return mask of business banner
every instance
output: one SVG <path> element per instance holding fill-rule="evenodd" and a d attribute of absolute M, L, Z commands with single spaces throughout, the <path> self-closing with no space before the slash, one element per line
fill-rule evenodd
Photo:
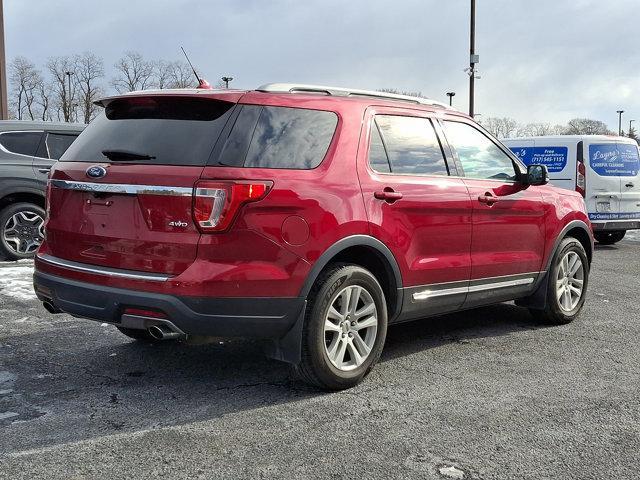
<path fill-rule="evenodd" d="M 568 147 L 510 147 L 514 154 L 527 165 L 536 164 L 546 165 L 548 170 L 551 173 L 563 171 L 567 163 L 568 153 Z"/>
<path fill-rule="evenodd" d="M 601 176 L 636 176 L 640 168 L 640 157 L 636 146 L 628 144 L 591 144 L 589 147 L 589 157 L 591 169 Z"/>

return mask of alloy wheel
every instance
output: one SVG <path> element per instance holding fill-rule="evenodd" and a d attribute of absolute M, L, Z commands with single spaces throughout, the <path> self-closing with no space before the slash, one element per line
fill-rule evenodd
<path fill-rule="evenodd" d="M 7 220 L 4 226 L 2 234 L 4 241 L 8 248 L 18 255 L 27 255 L 35 253 L 42 242 L 44 238 L 44 220 L 41 215 L 32 211 L 24 210 L 16 213 Z"/>
<path fill-rule="evenodd" d="M 564 312 L 571 312 L 578 304 L 583 294 L 584 278 L 584 266 L 581 257 L 575 251 L 569 251 L 561 260 L 558 266 L 558 271 L 556 281 L 556 294 L 559 306 Z"/>
<path fill-rule="evenodd" d="M 376 340 L 378 324 L 378 312 L 372 296 L 363 286 L 352 285 L 342 289 L 333 297 L 325 318 L 324 329 L 325 351 L 330 362 L 338 369 L 344 371 L 354 370 L 365 362 L 373 349 Z"/>

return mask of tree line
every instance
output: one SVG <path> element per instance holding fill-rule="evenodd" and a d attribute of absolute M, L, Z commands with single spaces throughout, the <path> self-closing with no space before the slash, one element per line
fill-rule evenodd
<path fill-rule="evenodd" d="M 552 135 L 616 135 L 607 126 L 604 122 L 597 120 L 586 118 L 576 118 L 572 119 L 565 125 L 537 122 L 523 124 L 512 118 L 508 117 L 488 117 L 483 119 L 481 115 L 477 115 L 476 119 L 482 126 L 496 137 L 500 139 L 519 137 L 541 136 Z M 423 97 L 421 92 L 404 91 L 393 88 L 384 88 L 377 91 L 388 93 L 406 95 L 418 97 Z M 631 127 L 628 132 L 622 132 L 622 135 L 627 136 L 637 141 L 639 140 L 635 128 Z"/>
<path fill-rule="evenodd" d="M 147 60 L 138 52 L 131 51 L 126 53 L 113 65 L 114 77 L 107 78 L 103 59 L 90 52 L 66 56 L 50 57 L 42 68 L 38 68 L 32 61 L 22 56 L 15 57 L 8 65 L 9 101 L 10 116 L 15 119 L 90 123 L 97 113 L 99 108 L 94 102 L 111 91 L 122 93 L 130 91 L 154 88 L 187 88 L 197 86 L 197 82 L 189 64 L 185 61 Z"/>

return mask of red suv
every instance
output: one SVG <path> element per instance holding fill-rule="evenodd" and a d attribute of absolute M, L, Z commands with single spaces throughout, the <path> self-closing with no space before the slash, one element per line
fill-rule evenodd
<path fill-rule="evenodd" d="M 99 101 L 105 111 L 87 127 L 54 167 L 49 181 L 46 238 L 36 258 L 35 291 L 48 310 L 114 324 L 125 336 L 150 341 L 190 336 L 253 337 L 268 339 L 270 356 L 292 363 L 305 380 L 323 388 L 338 389 L 354 386 L 369 372 L 381 354 L 388 325 L 514 299 L 544 321 L 559 324 L 573 321 L 583 306 L 593 248 L 589 220 L 580 194 L 547 185 L 546 166 L 532 165 L 526 168 L 510 151 L 467 116 L 435 101 L 373 92 L 291 84 L 269 84 L 252 91 L 196 89 L 136 92 Z"/>

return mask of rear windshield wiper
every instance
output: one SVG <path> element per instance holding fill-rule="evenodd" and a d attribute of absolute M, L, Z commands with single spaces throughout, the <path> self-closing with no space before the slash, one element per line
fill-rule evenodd
<path fill-rule="evenodd" d="M 130 151 L 124 150 L 103 150 L 101 153 L 110 160 L 117 161 L 149 160 L 157 158 L 155 156 L 151 156 L 146 154 L 142 154 Z"/>

